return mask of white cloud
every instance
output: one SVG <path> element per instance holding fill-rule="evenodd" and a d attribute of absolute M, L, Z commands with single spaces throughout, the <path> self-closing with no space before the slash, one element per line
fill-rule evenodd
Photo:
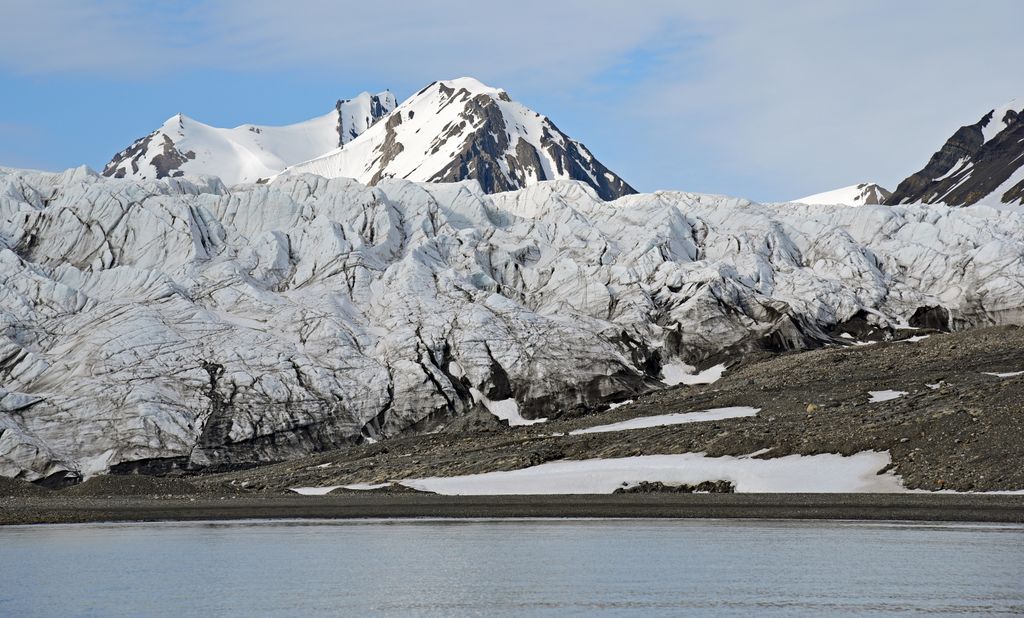
<path fill-rule="evenodd" d="M 686 134 L 699 137 L 702 145 L 735 162 L 735 168 L 757 175 L 791 198 L 812 191 L 872 179 L 891 186 L 918 169 L 958 126 L 977 121 L 985 111 L 1023 93 L 1018 74 L 1024 46 L 1016 32 L 1024 14 L 1024 5 L 1013 1 L 976 3 L 863 1 L 852 3 L 806 1 L 787 3 L 785 12 L 775 3 L 730 3 L 731 13 L 709 8 L 693 15 L 714 32 L 704 53 L 709 63 L 699 79 L 665 84 L 663 97 L 683 105 L 672 113 L 698 120 Z"/>
<path fill-rule="evenodd" d="M 996 0 L 971 4 L 917 0 L 838 2 L 815 1 L 702 3 L 655 1 L 612 2 L 532 0 L 500 4 L 447 0 L 430 2 L 346 3 L 322 0 L 283 2 L 228 0 L 151 6 L 99 0 L 54 1 L 5 7 L 6 35 L 0 39 L 0 68 L 22 73 L 93 73 L 125 80 L 203 69 L 251 72 L 272 81 L 275 74 L 292 71 L 332 79 L 343 73 L 351 84 L 363 80 L 409 88 L 436 79 L 468 74 L 509 89 L 513 95 L 556 108 L 555 121 L 593 146 L 605 161 L 641 189 L 676 188 L 746 194 L 759 199 L 781 199 L 871 179 L 891 186 L 918 168 L 953 130 L 1024 90 L 1017 78 L 1024 47 L 1016 31 L 1024 16 L 1024 3 Z"/>
<path fill-rule="evenodd" d="M 104 0 L 55 0 L 15 6 L 5 17 L 11 34 L 0 39 L 0 65 L 19 72 L 92 71 L 108 74 L 200 68 L 258 71 L 283 68 L 340 67 L 356 71 L 379 70 L 398 76 L 484 74 L 528 80 L 577 80 L 606 66 L 624 51 L 642 43 L 662 29 L 664 21 L 683 12 L 671 2 L 649 2 L 646 11 L 627 3 L 599 4 L 583 0 L 546 1 L 526 0 L 504 6 L 458 0 L 437 0 L 430 2 L 349 3 L 330 0 L 295 0 L 288 2 L 221 0 L 142 9 L 135 3 Z"/>

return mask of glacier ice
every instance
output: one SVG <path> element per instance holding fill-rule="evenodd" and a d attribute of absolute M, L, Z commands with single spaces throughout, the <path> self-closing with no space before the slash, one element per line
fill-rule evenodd
<path fill-rule="evenodd" d="M 704 366 L 755 347 L 800 348 L 840 341 L 834 327 L 859 315 L 881 325 L 902 325 L 921 307 L 945 307 L 953 327 L 1024 322 L 1024 210 L 1009 208 L 922 206 L 823 207 L 795 204 L 763 205 L 736 198 L 673 192 L 633 195 L 604 203 L 588 186 L 572 181 L 544 182 L 523 190 L 487 195 L 473 182 L 428 185 L 387 178 L 372 188 L 349 179 L 299 175 L 229 188 L 215 178 L 112 179 L 81 168 L 57 174 L 0 169 L 0 474 L 49 483 L 114 470 L 218 467 L 279 459 L 408 432 L 433 431 L 492 402 L 513 399 L 525 420 L 630 397 L 663 386 L 662 366 Z"/>

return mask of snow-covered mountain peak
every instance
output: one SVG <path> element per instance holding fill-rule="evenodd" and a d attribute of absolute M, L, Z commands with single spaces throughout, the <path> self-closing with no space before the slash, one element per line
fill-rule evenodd
<path fill-rule="evenodd" d="M 211 129 L 215 128 L 198 121 L 180 112 L 167 119 L 157 131 L 170 135 L 177 133 L 180 137 L 185 137 L 186 124 L 196 127 L 202 127 L 206 129 Z"/>
<path fill-rule="evenodd" d="M 454 90 L 465 90 L 471 94 L 484 94 L 496 97 L 503 95 L 508 96 L 504 89 L 493 87 L 483 83 L 476 79 L 471 77 L 460 77 L 454 79 L 437 81 L 423 90 L 425 91 L 434 88 L 440 89 L 443 88 Z"/>
<path fill-rule="evenodd" d="M 805 204 L 818 205 L 841 205 L 854 206 L 876 204 L 883 204 L 893 193 L 876 183 L 866 182 L 808 196 L 791 201 Z"/>
<path fill-rule="evenodd" d="M 365 92 L 351 99 L 338 100 L 331 112 L 306 121 L 286 126 L 268 126 L 244 124 L 231 128 L 214 127 L 179 113 L 169 118 L 154 132 L 138 140 L 111 160 L 102 173 L 107 176 L 151 179 L 182 176 L 186 174 L 219 176 L 228 185 L 257 181 L 273 176 L 290 165 L 310 159 L 355 139 L 395 107 L 395 96 L 389 91 L 373 95 Z"/>
<path fill-rule="evenodd" d="M 546 117 L 513 100 L 505 90 L 487 85 L 469 76 L 433 82 L 399 105 L 391 91 L 338 100 L 333 110 L 322 116 L 288 126 L 241 125 L 233 128 L 217 128 L 179 113 L 169 118 L 158 129 L 117 154 L 103 170 L 104 176 L 152 179 L 190 175 L 218 176 L 226 185 L 267 181 L 283 173 L 312 173 L 327 177 L 351 177 L 369 185 L 393 177 L 423 182 L 456 182 L 475 179 L 486 193 L 518 189 L 544 181 L 564 179 L 584 181 L 606 200 L 635 192 L 632 187 L 601 164 L 585 146 L 564 134 Z"/>
<path fill-rule="evenodd" d="M 513 100 L 506 91 L 488 86 L 472 78 L 464 77 L 433 82 L 399 105 L 389 117 L 346 145 L 287 170 L 287 174 L 312 173 L 326 177 L 351 177 L 369 185 L 393 177 L 423 182 L 455 182 L 467 179 L 477 180 L 486 192 L 491 193 L 526 187 L 546 180 L 571 179 L 587 182 L 604 200 L 635 192 L 630 186 L 600 163 L 586 147 L 565 135 L 546 117 Z"/>

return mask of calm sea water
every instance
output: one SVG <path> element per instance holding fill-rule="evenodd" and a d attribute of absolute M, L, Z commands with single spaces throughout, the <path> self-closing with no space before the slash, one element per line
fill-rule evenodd
<path fill-rule="evenodd" d="M 0 527 L 0 616 L 233 616 L 496 615 L 805 615 L 810 616 L 920 614 L 1024 613 L 1024 527 L 1009 526 L 707 521 L 536 520 L 532 521 L 419 521 L 180 523 Z"/>

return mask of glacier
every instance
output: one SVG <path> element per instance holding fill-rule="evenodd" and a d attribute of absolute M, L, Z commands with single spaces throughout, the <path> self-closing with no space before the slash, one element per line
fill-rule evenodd
<path fill-rule="evenodd" d="M 56 173 L 0 169 L 0 475 L 57 485 L 107 471 L 210 470 L 277 460 L 411 432 L 437 431 L 505 403 L 527 421 L 595 407 L 665 386 L 663 367 L 707 367 L 756 349 L 787 350 L 850 342 L 840 335 L 858 324 L 887 331 L 926 322 L 950 328 L 1024 323 L 1024 209 L 1016 207 L 874 206 L 845 207 L 758 203 L 731 197 L 674 192 L 629 195 L 607 203 L 581 181 L 548 181 L 515 191 L 487 195 L 475 181 L 433 184 L 383 178 L 376 186 L 306 174 L 285 175 L 268 184 L 226 185 L 213 176 L 148 180 L 105 178 L 84 167 Z"/>

